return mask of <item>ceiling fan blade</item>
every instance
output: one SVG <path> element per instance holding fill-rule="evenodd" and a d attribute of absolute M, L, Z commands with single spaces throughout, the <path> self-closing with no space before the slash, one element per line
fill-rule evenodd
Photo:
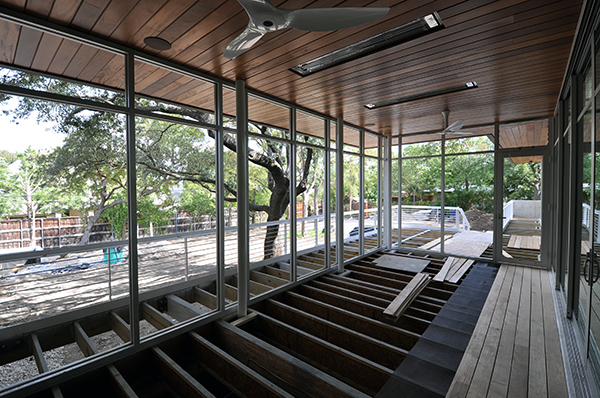
<path fill-rule="evenodd" d="M 444 130 L 446 132 L 453 132 L 461 129 L 464 125 L 464 120 L 459 119 L 453 123 Z"/>
<path fill-rule="evenodd" d="M 255 28 L 247 27 L 242 33 L 230 42 L 223 54 L 224 57 L 228 59 L 233 59 L 235 58 L 253 46 L 266 32 L 264 32 Z"/>
<path fill-rule="evenodd" d="M 318 32 L 323 31 L 329 31 L 349 28 L 376 21 L 384 17 L 389 11 L 389 7 L 342 7 L 338 8 L 315 8 L 292 10 L 285 16 L 289 23 L 289 27 L 301 30 Z M 289 10 L 278 9 L 281 13 Z"/>

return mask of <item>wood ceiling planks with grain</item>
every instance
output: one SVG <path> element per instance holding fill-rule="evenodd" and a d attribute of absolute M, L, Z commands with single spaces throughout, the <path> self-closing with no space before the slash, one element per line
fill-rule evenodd
<path fill-rule="evenodd" d="M 368 58 L 360 61 L 355 61 L 356 65 L 349 64 L 350 68 L 337 68 L 338 76 L 329 72 L 322 74 L 325 79 L 340 78 L 347 77 L 348 69 L 353 73 L 379 66 L 378 71 L 382 68 L 382 64 L 391 68 L 403 67 L 408 62 L 414 59 L 419 67 L 423 62 L 422 58 L 429 54 L 441 59 L 448 54 L 440 52 L 452 49 L 461 49 L 465 52 L 480 47 L 488 49 L 499 40 L 482 35 L 486 31 L 488 36 L 492 36 L 494 22 L 503 17 L 513 15 L 505 12 L 499 15 L 493 14 L 483 16 L 481 21 L 474 19 L 465 24 L 450 26 L 429 36 L 411 41 L 401 47 L 402 58 L 398 57 L 398 48 L 386 50 Z M 277 77 L 269 71 L 268 78 L 274 85 L 279 85 Z M 255 72 L 252 79 L 261 79 Z M 284 71 L 284 76 L 288 76 L 290 72 Z M 521 35 L 522 31 L 513 35 Z M 464 47 L 471 44 L 470 48 Z M 479 44 L 473 46 L 473 42 Z M 388 66 L 387 62 L 393 62 Z M 514 30 L 513 26 L 508 28 Z M 304 88 L 302 85 L 297 88 Z"/>
<path fill-rule="evenodd" d="M 368 75 L 373 76 L 368 82 L 377 82 L 377 78 L 385 79 L 396 76 L 400 73 L 404 75 L 408 75 L 406 81 L 412 81 L 412 75 L 407 74 L 411 72 L 416 72 L 421 75 L 431 71 L 431 75 L 435 76 L 436 67 L 448 71 L 448 73 L 458 70 L 465 70 L 465 65 L 469 65 L 472 62 L 478 62 L 481 57 L 492 57 L 518 49 L 526 53 L 531 50 L 531 45 L 536 43 L 527 42 L 522 46 L 515 46 L 514 39 L 520 35 L 520 31 L 516 33 L 501 43 L 497 43 L 494 51 L 482 53 L 476 51 L 481 48 L 485 49 L 490 47 L 492 43 L 484 42 L 479 44 L 479 48 L 463 48 L 464 52 L 452 52 L 452 50 L 439 50 L 438 54 L 433 53 L 428 57 L 418 59 L 411 62 L 407 61 L 403 63 L 388 65 L 383 65 L 376 75 L 373 72 Z M 338 87 L 355 79 L 364 72 L 349 72 L 347 77 L 342 77 L 338 79 L 333 79 L 329 85 L 316 79 L 310 82 L 311 86 L 304 85 L 300 84 L 295 86 L 297 90 L 305 90 L 319 86 L 326 88 L 330 85 Z M 272 88 L 275 95 L 281 94 L 276 88 Z M 565 32 L 565 36 L 569 36 L 573 33 L 570 31 Z M 270 90 L 270 86 L 265 86 L 264 90 Z M 423 65 L 428 65 L 424 72 Z M 405 89 L 406 94 L 410 94 L 409 90 Z M 324 76 L 323 80 L 328 79 L 328 76 Z M 414 90 L 422 90 L 422 88 L 415 88 Z M 493 64 L 490 69 L 495 69 Z"/>
<path fill-rule="evenodd" d="M 64 0 L 60 1 L 54 1 L 48 20 L 52 22 L 67 25 L 71 23 L 82 1 L 83 0 Z"/>
<path fill-rule="evenodd" d="M 392 6 L 390 13 L 382 21 L 342 31 L 325 33 L 303 32 L 290 29 L 265 35 L 253 48 L 234 61 L 222 58 L 224 47 L 246 27 L 248 17 L 237 1 L 150 0 L 127 2 L 103 0 L 62 0 L 50 1 L 32 0 L 27 3 L 26 12 L 137 48 L 152 54 L 232 80 L 244 78 L 250 88 L 336 117 L 342 116 L 352 124 L 375 123 L 380 133 L 389 134 L 436 130 L 442 127 L 441 109 L 450 108 L 454 118 L 463 118 L 473 125 L 515 119 L 528 115 L 542 116 L 553 112 L 580 7 L 581 1 L 511 0 L 498 1 L 434 0 L 425 2 L 410 0 L 395 2 L 359 0 L 276 1 L 283 8 L 346 6 Z M 122 58 L 44 34 L 36 40 L 32 32 L 20 32 L 17 26 L 0 21 L 0 32 L 6 32 L 0 54 L 0 60 L 9 64 L 16 60 L 22 66 L 122 88 L 124 73 Z M 291 66 L 410 21 L 437 10 L 446 25 L 445 29 L 365 58 L 302 79 L 289 71 Z M 135 65 L 139 71 L 136 86 L 143 94 L 191 105 L 208 104 L 214 93 L 211 85 L 197 84 L 189 78 L 159 70 L 155 67 Z M 465 79 L 478 81 L 482 87 L 472 92 L 452 94 L 370 112 L 362 106 L 366 103 L 465 82 Z M 143 42 L 145 36 L 159 36 L 173 43 L 173 49 L 160 52 L 147 48 Z M 277 125 L 279 118 L 256 109 L 255 114 L 265 118 L 266 123 Z M 22 0 L 0 0 L 3 6 L 22 10 Z M 528 139 L 536 143 L 538 134 L 535 126 Z M 20 42 L 32 44 L 21 49 Z M 9 41 L 19 36 L 19 43 Z"/>
<path fill-rule="evenodd" d="M 87 32 L 91 31 L 93 27 L 100 17 L 102 13 L 108 4 L 110 0 L 96 0 L 94 4 L 87 0 L 84 0 L 80 5 L 74 17 L 71 22 L 72 26 L 80 29 Z"/>
<path fill-rule="evenodd" d="M 47 72 L 50 65 L 55 55 L 58 50 L 63 39 L 55 35 L 44 33 L 42 36 L 40 43 L 31 66 L 32 70 Z"/>
<path fill-rule="evenodd" d="M 425 74 L 435 66 L 441 69 L 448 69 L 449 64 L 471 61 L 478 61 L 483 57 L 487 58 L 507 50 L 499 48 L 489 54 L 488 50 L 493 43 L 483 40 L 477 40 L 473 39 L 479 36 L 478 32 L 466 31 L 466 37 L 461 40 L 453 35 L 449 35 L 445 38 L 439 38 L 448 44 L 444 46 L 436 40 L 424 44 L 425 49 L 414 48 L 415 52 L 412 57 L 403 53 L 404 57 L 389 57 L 390 62 L 386 63 L 386 57 L 372 56 L 367 58 L 367 62 L 362 62 L 354 67 L 349 68 L 343 76 L 328 73 L 324 73 L 322 79 L 317 78 L 311 79 L 304 78 L 294 86 L 299 90 L 307 90 L 319 85 L 327 87 L 327 80 L 336 77 L 329 85 L 346 83 L 378 65 L 377 74 L 369 73 L 365 83 L 398 75 L 399 70 L 403 73 L 424 71 Z M 519 31 L 509 31 L 504 44 L 512 45 L 515 38 L 522 36 L 527 32 Z M 555 19 L 548 22 L 550 27 L 556 25 L 556 19 L 563 19 L 566 16 L 554 13 Z M 262 86 L 265 90 L 269 90 L 273 87 L 280 85 L 278 80 Z M 464 58 L 465 54 L 474 54 L 468 59 Z M 573 23 L 578 15 L 572 14 Z M 423 64 L 427 65 L 426 73 L 423 69 Z"/>
<path fill-rule="evenodd" d="M 71 40 L 63 39 L 47 71 L 54 74 L 58 75 L 62 75 L 72 59 L 82 45 Z"/>
<path fill-rule="evenodd" d="M 21 67 L 28 68 L 31 66 L 42 35 L 41 31 L 29 28 L 24 26 L 21 29 L 14 59 L 14 64 Z"/>
<path fill-rule="evenodd" d="M 115 31 L 136 5 L 137 1 L 111 1 L 104 10 L 91 30 L 93 33 L 102 37 L 108 37 Z"/>
<path fill-rule="evenodd" d="M 124 65 L 125 61 L 123 55 L 113 55 L 112 59 L 92 78 L 92 83 L 103 85 L 113 88 L 123 88 L 125 83 Z"/>
<path fill-rule="evenodd" d="M 16 53 L 21 29 L 19 25 L 9 22 L 5 21 L 0 21 L 0 62 L 8 64 L 12 64 Z"/>

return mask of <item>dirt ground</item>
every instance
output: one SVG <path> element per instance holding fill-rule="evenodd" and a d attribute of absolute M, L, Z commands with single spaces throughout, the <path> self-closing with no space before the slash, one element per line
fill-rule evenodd
<path fill-rule="evenodd" d="M 493 230 L 493 215 L 479 210 L 470 210 L 465 212 L 465 214 L 471 226 L 471 230 L 478 231 L 489 231 Z"/>

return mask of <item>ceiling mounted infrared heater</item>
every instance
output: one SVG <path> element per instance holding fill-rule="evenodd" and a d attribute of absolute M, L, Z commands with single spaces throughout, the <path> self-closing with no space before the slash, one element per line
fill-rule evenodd
<path fill-rule="evenodd" d="M 369 109 L 374 109 L 382 107 L 387 106 L 398 104 L 415 100 L 427 98 L 439 95 L 461 91 L 476 88 L 478 87 L 477 83 L 473 81 L 457 86 L 449 87 L 425 92 L 389 100 L 366 104 L 365 107 Z"/>
<path fill-rule="evenodd" d="M 376 52 L 411 40 L 422 36 L 445 27 L 436 11 L 418 19 L 342 48 L 291 68 L 289 70 L 304 77 L 323 70 Z"/>

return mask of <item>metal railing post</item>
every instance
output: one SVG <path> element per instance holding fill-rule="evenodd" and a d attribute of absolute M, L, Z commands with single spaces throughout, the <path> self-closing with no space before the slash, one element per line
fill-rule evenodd
<path fill-rule="evenodd" d="M 284 254 L 286 255 L 288 254 L 287 241 L 288 234 L 287 229 L 287 223 L 284 223 Z"/>
<path fill-rule="evenodd" d="M 457 207 L 455 210 L 455 218 L 456 228 L 459 232 L 460 230 L 460 218 L 462 217 L 462 213 L 460 214 L 459 215 L 459 210 Z"/>
<path fill-rule="evenodd" d="M 238 191 L 237 202 L 238 206 L 237 210 L 238 232 L 238 316 L 242 317 L 247 315 L 247 306 L 249 290 L 249 207 L 248 198 L 249 200 L 248 186 L 248 101 L 246 88 L 244 80 L 236 80 L 236 103 L 237 151 L 237 185 Z"/>
<path fill-rule="evenodd" d="M 216 135 L 215 146 L 216 180 L 216 224 L 217 236 L 216 234 L 217 256 L 216 260 L 217 266 L 217 278 L 216 285 L 218 310 L 223 311 L 226 305 L 225 296 L 225 265 L 226 261 L 225 254 L 225 233 L 224 172 L 223 117 L 223 88 L 221 83 L 215 84 L 215 115 L 218 131 Z M 231 218 L 231 208 L 229 208 L 229 215 Z"/>
<path fill-rule="evenodd" d="M 331 172 L 331 152 L 330 122 L 327 120 L 324 121 L 325 151 L 325 185 L 323 209 L 324 221 L 325 239 L 325 265 L 327 268 L 331 267 L 331 208 L 330 204 Z"/>
<path fill-rule="evenodd" d="M 189 271 L 189 266 L 188 243 L 188 239 L 186 236 L 184 239 L 184 243 L 185 263 L 185 281 L 188 281 Z"/>
<path fill-rule="evenodd" d="M 296 256 L 297 252 L 297 208 L 296 201 L 297 197 L 296 192 L 296 168 L 297 164 L 296 125 L 296 112 L 294 107 L 291 107 L 289 112 L 290 134 L 289 156 L 290 162 L 290 173 L 289 177 L 290 185 L 289 189 L 290 195 L 289 215 L 290 227 L 290 282 L 294 283 L 297 279 L 297 260 Z M 303 202 L 303 207 L 307 204 Z"/>
<path fill-rule="evenodd" d="M 343 118 L 337 118 L 336 127 L 336 225 L 336 258 L 338 270 L 339 273 L 344 272 L 344 215 L 343 206 L 344 204 L 343 191 L 344 162 L 343 149 L 344 145 L 343 140 Z"/>
<path fill-rule="evenodd" d="M 365 188 L 364 190 L 365 182 L 365 159 L 364 152 L 365 132 L 360 130 L 359 135 L 359 212 L 358 216 L 359 220 L 359 255 L 363 255 L 365 251 L 364 249 L 365 219 Z"/>
<path fill-rule="evenodd" d="M 126 105 L 128 109 L 126 120 L 126 142 L 127 164 L 127 190 L 128 212 L 128 223 L 131 231 L 131 226 L 137 226 L 137 205 L 136 172 L 136 148 L 135 121 L 136 117 L 135 110 L 135 60 L 133 52 L 128 52 L 125 56 L 125 91 Z M 139 300 L 138 245 L 137 234 L 128 233 L 129 253 L 129 278 L 130 300 L 130 330 L 131 344 L 138 345 L 140 341 L 139 330 L 140 311 Z"/>

